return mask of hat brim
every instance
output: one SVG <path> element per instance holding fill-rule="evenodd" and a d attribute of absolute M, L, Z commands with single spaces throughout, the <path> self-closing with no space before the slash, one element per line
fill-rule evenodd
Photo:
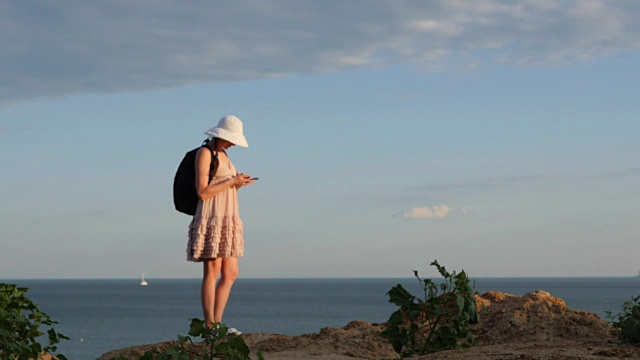
<path fill-rule="evenodd" d="M 248 148 L 249 146 L 247 141 L 244 135 L 229 132 L 229 131 L 222 128 L 215 127 L 205 132 L 205 134 L 211 137 L 221 138 L 230 142 L 237 146 Z"/>

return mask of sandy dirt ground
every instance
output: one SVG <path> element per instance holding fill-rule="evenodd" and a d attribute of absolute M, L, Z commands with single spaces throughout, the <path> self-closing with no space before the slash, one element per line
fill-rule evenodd
<path fill-rule="evenodd" d="M 445 351 L 412 358 L 421 360 L 432 359 L 552 359 L 556 360 L 601 359 L 640 359 L 640 347 L 624 344 L 617 340 L 610 323 L 602 319 L 596 314 L 568 309 L 564 301 L 544 291 L 535 291 L 522 297 L 498 292 L 488 292 L 476 297 L 481 319 L 480 323 L 471 327 L 477 345 L 466 349 Z M 323 328 L 317 333 L 294 336 L 258 333 L 250 333 L 241 335 L 253 351 L 261 351 L 267 360 L 310 360 L 399 359 L 398 355 L 379 334 L 385 328 L 385 324 L 373 324 L 363 321 L 353 321 L 342 328 Z M 146 351 L 161 352 L 173 343 L 166 342 L 112 351 L 100 357 L 99 360 L 106 360 L 122 355 L 129 359 L 137 359 Z M 258 358 L 252 353 L 253 360 Z"/>

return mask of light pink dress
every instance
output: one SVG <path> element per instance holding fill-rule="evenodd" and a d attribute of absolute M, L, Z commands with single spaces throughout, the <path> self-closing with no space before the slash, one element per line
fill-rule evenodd
<path fill-rule="evenodd" d="M 196 213 L 189 227 L 189 238 L 187 252 L 187 260 L 197 262 L 209 259 L 219 258 L 240 257 L 244 256 L 243 223 L 239 215 L 237 192 L 236 187 L 229 187 L 212 197 L 199 202 Z M 224 181 L 238 173 L 229 159 L 228 167 L 221 163 L 210 183 L 216 183 Z"/>

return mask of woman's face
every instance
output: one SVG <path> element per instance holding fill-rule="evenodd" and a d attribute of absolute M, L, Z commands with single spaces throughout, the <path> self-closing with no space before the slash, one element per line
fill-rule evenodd
<path fill-rule="evenodd" d="M 224 139 L 219 139 L 218 142 L 218 144 L 220 148 L 225 150 L 233 146 L 234 146 L 234 144 Z"/>

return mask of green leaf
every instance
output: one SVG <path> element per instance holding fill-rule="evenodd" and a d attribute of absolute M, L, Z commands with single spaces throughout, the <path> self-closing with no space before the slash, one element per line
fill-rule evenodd
<path fill-rule="evenodd" d="M 402 323 L 403 321 L 403 316 L 401 312 L 399 311 L 394 311 L 396 312 L 392 313 L 388 321 L 390 325 L 398 325 Z"/>
<path fill-rule="evenodd" d="M 389 302 L 394 304 L 398 306 L 406 306 L 412 304 L 415 298 L 415 296 L 410 293 L 399 284 L 398 284 L 386 293 L 389 297 Z"/>
<path fill-rule="evenodd" d="M 431 264 L 431 265 L 436 267 L 439 273 L 446 279 L 450 278 L 452 276 L 446 271 L 445 267 L 438 264 L 437 260 L 434 260 Z"/>
<path fill-rule="evenodd" d="M 53 344 L 54 344 L 58 342 L 58 338 L 57 334 L 53 328 L 51 328 L 47 331 L 49 342 Z"/>
<path fill-rule="evenodd" d="M 459 312 L 461 312 L 464 310 L 465 304 L 465 298 L 459 294 L 456 294 L 456 301 Z"/>
<path fill-rule="evenodd" d="M 250 350 L 243 338 L 236 336 L 237 337 L 230 338 L 227 343 L 228 343 L 231 348 L 235 349 L 245 356 L 249 356 Z"/>
<path fill-rule="evenodd" d="M 468 310 L 469 312 L 469 321 L 468 319 L 469 324 L 478 324 L 480 323 L 480 319 L 476 303 L 475 298 L 471 301 L 471 303 Z"/>
<path fill-rule="evenodd" d="M 196 318 L 192 318 L 191 321 L 188 334 L 192 336 L 201 336 L 205 328 L 204 321 Z"/>
<path fill-rule="evenodd" d="M 178 334 L 177 337 L 179 343 L 183 343 L 189 341 L 190 339 L 190 337 L 188 336 L 183 336 Z"/>
<path fill-rule="evenodd" d="M 229 352 L 230 348 L 230 347 L 229 343 L 225 342 L 220 342 L 222 343 L 218 343 L 215 347 L 216 351 L 222 354 L 226 354 Z"/>
<path fill-rule="evenodd" d="M 173 346 L 166 349 L 165 353 L 172 358 L 177 358 L 179 354 L 179 351 L 177 347 Z"/>

